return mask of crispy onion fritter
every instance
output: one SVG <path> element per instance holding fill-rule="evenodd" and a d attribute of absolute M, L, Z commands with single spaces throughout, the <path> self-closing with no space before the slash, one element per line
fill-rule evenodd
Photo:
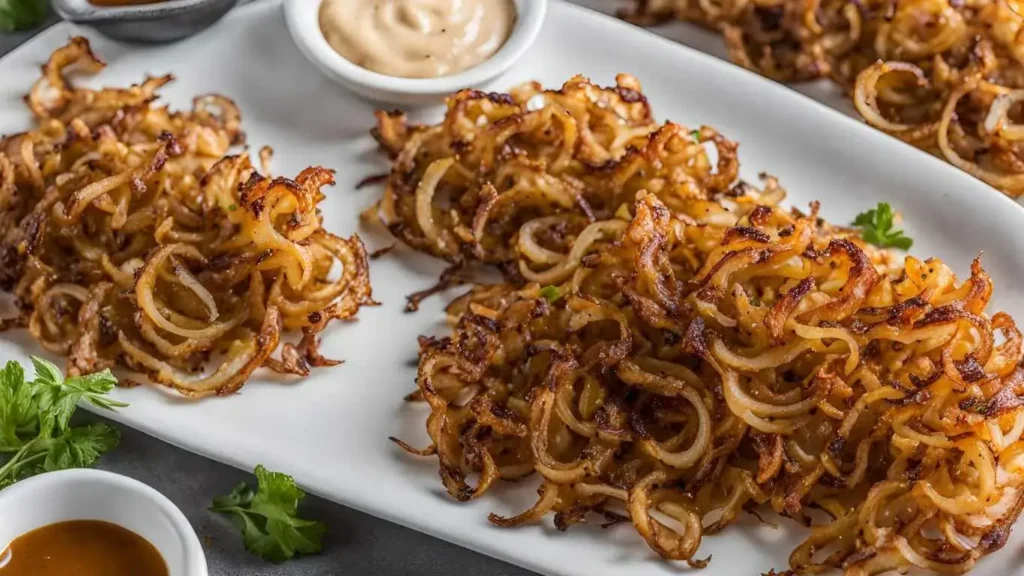
<path fill-rule="evenodd" d="M 89 373 L 122 364 L 188 396 L 231 393 L 239 389 L 261 365 L 278 372 L 306 376 L 310 367 L 336 364 L 319 354 L 317 336 L 331 320 L 351 318 L 362 305 L 372 304 L 365 247 L 357 236 L 345 239 L 324 231 L 317 204 L 324 199 L 321 187 L 334 184 L 332 171 L 318 167 L 305 169 L 295 179 L 263 177 L 252 167 L 248 154 L 226 155 L 232 146 L 244 142 L 239 110 L 231 100 L 219 95 L 197 96 L 190 112 L 175 112 L 154 104 L 157 89 L 173 79 L 166 75 L 129 88 L 86 89 L 71 86 L 63 76 L 72 69 L 96 72 L 105 67 L 82 37 L 55 51 L 26 100 L 38 124 L 33 130 L 0 139 L 0 288 L 15 294 L 22 315 L 4 325 L 25 325 L 44 349 L 67 356 L 69 374 Z M 282 344 L 280 358 L 272 357 L 284 331 L 301 331 L 301 342 Z M 203 376 L 203 369 L 214 354 L 225 356 L 223 362 Z M 270 159 L 269 148 L 259 153 L 264 166 Z"/>
<path fill-rule="evenodd" d="M 395 236 L 413 247 L 455 263 L 477 261 L 500 266 L 508 278 L 548 283 L 562 282 L 578 266 L 584 252 L 570 250 L 572 246 L 586 247 L 620 235 L 624 223 L 609 220 L 619 209 L 627 209 L 638 190 L 650 190 L 674 207 L 684 199 L 726 190 L 737 177 L 736 145 L 708 127 L 692 131 L 674 123 L 657 124 L 635 78 L 622 74 L 613 88 L 599 88 L 580 76 L 570 80 L 559 90 L 544 90 L 536 82 L 519 86 L 509 94 L 488 94 L 468 89 L 449 98 L 443 122 L 432 126 L 410 125 L 402 112 L 377 112 L 378 125 L 372 132 L 393 161 L 378 213 Z M 713 162 L 704 143 L 717 149 L 717 160 Z"/>
<path fill-rule="evenodd" d="M 709 185 L 710 171 L 667 169 L 660 177 L 637 173 L 609 187 L 601 166 L 568 161 L 594 217 L 587 218 L 579 202 L 574 210 L 550 201 L 547 210 L 518 215 L 512 225 L 464 240 L 455 230 L 463 221 L 443 210 L 432 210 L 440 246 L 419 225 L 411 198 L 440 161 L 452 206 L 461 206 L 460 193 L 474 199 L 490 184 L 487 174 L 506 174 L 505 162 L 520 165 L 525 134 L 538 138 L 546 132 L 519 132 L 499 143 L 506 133 L 495 124 L 455 123 L 487 131 L 454 148 L 444 128 L 415 128 L 399 139 L 431 133 L 394 169 L 384 203 L 399 216 L 396 235 L 420 249 L 454 260 L 483 245 L 482 261 L 518 263 L 522 274 L 548 272 L 575 253 L 572 266 L 544 278 L 480 286 L 453 302 L 447 310 L 453 327 L 451 336 L 421 337 L 417 389 L 409 398 L 426 401 L 430 445 L 419 450 L 395 439 L 408 452 L 438 458 L 443 485 L 455 499 L 466 501 L 486 494 L 499 480 L 515 481 L 536 473 L 541 480 L 537 504 L 515 517 L 490 516 L 501 527 L 536 522 L 553 513 L 555 526 L 563 530 L 596 515 L 627 520 L 662 558 L 704 566 L 698 554 L 702 537 L 724 529 L 745 511 L 769 510 L 813 527 L 810 536 L 790 556 L 791 569 L 807 574 L 840 567 L 848 576 L 871 575 L 915 566 L 950 574 L 968 571 L 976 561 L 1004 544 L 1024 503 L 1024 370 L 1021 332 L 1007 314 L 986 312 L 994 285 L 977 259 L 962 282 L 938 259 L 922 260 L 866 246 L 854 231 L 832 226 L 818 217 L 816 203 L 808 213 L 780 208 L 785 193 L 771 177 L 761 187 L 725 182 Z M 583 220 L 556 250 L 523 230 L 553 217 Z M 579 159 L 582 142 L 566 147 L 555 135 L 549 147 L 539 147 L 533 182 L 567 173 L 549 169 L 564 149 Z M 508 106 L 502 96 L 459 93 L 450 103 L 447 121 L 458 118 L 466 100 L 487 110 Z M 461 155 L 461 145 L 471 150 L 510 150 L 485 172 L 455 170 L 485 164 Z M 504 127 L 518 128 L 529 121 L 517 120 Z"/>
<path fill-rule="evenodd" d="M 634 0 L 623 15 L 634 22 L 653 23 L 674 17 L 704 25 L 722 32 L 734 62 L 778 81 L 797 82 L 822 77 L 832 78 L 852 95 L 857 110 L 870 125 L 936 155 L 1014 198 L 1024 193 L 1024 9 L 1021 0 L 869 0 L 774 0 L 751 2 L 744 0 Z"/>

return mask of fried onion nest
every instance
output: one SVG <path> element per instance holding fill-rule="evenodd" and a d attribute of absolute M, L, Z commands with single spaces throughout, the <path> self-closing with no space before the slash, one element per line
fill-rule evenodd
<path fill-rule="evenodd" d="M 500 527 L 536 522 L 551 513 L 559 530 L 601 515 L 614 521 L 627 520 L 662 558 L 704 566 L 697 552 L 703 536 L 724 529 L 745 511 L 769 510 L 812 527 L 810 535 L 790 556 L 791 569 L 803 573 L 839 568 L 853 576 L 917 567 L 958 574 L 1003 545 L 1024 503 L 1024 374 L 1021 333 L 1007 313 L 985 313 L 994 285 L 977 259 L 963 282 L 939 259 L 922 260 L 867 246 L 854 231 L 823 222 L 815 203 L 807 213 L 779 206 L 786 192 L 769 176 L 760 188 L 736 181 L 736 156 L 728 153 L 716 172 L 695 138 L 734 153 L 735 146 L 705 126 L 692 136 L 673 124 L 656 125 L 634 79 L 621 77 L 616 88 L 602 89 L 576 77 L 559 91 L 543 92 L 534 84 L 508 95 L 462 92 L 451 98 L 444 122 L 432 127 L 407 126 L 397 114 L 381 114 L 376 134 L 396 160 L 381 206 L 395 235 L 415 247 L 453 261 L 472 258 L 505 267 L 508 283 L 479 286 L 449 305 L 450 337 L 421 337 L 415 400 L 426 400 L 429 446 L 420 450 L 394 438 L 408 452 L 438 458 L 443 485 L 459 501 L 482 497 L 502 480 L 516 481 L 536 473 L 541 482 L 537 504 L 515 517 L 489 516 Z"/>
<path fill-rule="evenodd" d="M 632 21 L 650 25 L 673 17 L 694 22 L 722 32 L 732 61 L 780 82 L 798 82 L 822 77 L 833 79 L 852 96 L 857 110 L 870 125 L 938 156 L 1014 198 L 1024 193 L 1024 22 L 1024 4 L 1018 0 L 812 0 L 772 0 L 753 2 L 745 0 L 634 0 L 622 15 Z"/>
<path fill-rule="evenodd" d="M 35 129 L 0 139 L 0 287 L 15 295 L 22 314 L 4 324 L 27 326 L 34 338 L 48 351 L 67 356 L 69 374 L 89 373 L 121 364 L 187 396 L 233 393 L 262 365 L 282 373 L 306 376 L 310 367 L 336 364 L 319 354 L 317 336 L 332 320 L 351 318 L 362 305 L 372 304 L 365 247 L 357 236 L 345 239 L 324 231 L 317 206 L 324 198 L 321 187 L 333 184 L 333 171 L 317 167 L 305 169 L 294 179 L 261 177 L 246 154 L 225 155 L 244 141 L 239 110 L 231 100 L 215 94 L 196 97 L 192 111 L 176 112 L 155 104 L 157 90 L 173 77 L 148 78 L 140 86 L 94 90 L 71 86 L 63 75 L 71 69 L 94 73 L 105 67 L 84 38 L 75 38 L 52 54 L 26 100 L 36 120 Z M 285 331 L 302 331 L 299 344 L 283 343 L 280 358 L 272 357 Z M 202 374 L 214 354 L 225 356 L 223 362 Z M 265 170 L 271 151 L 259 152 Z"/>
<path fill-rule="evenodd" d="M 552 284 L 566 279 L 577 265 L 581 254 L 565 254 L 577 236 L 598 239 L 621 235 L 622 223 L 610 218 L 618 210 L 629 205 L 639 190 L 662 193 L 669 205 L 712 191 L 725 191 L 738 176 L 736 145 L 708 127 L 693 131 L 674 123 L 657 124 L 635 78 L 622 74 L 613 88 L 601 89 L 580 76 L 570 80 L 558 90 L 545 90 L 536 83 L 523 84 L 507 95 L 465 90 L 448 99 L 444 122 L 434 126 L 410 125 L 402 112 L 377 112 L 378 125 L 372 132 L 393 160 L 384 195 L 378 205 L 380 216 L 395 236 L 413 247 L 458 264 L 475 260 L 500 267 L 508 278 Z M 719 159 L 713 163 L 703 143 L 714 145 Z"/>

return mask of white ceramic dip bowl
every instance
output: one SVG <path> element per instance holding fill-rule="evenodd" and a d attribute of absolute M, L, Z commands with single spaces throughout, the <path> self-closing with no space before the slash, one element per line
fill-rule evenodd
<path fill-rule="evenodd" d="M 197 535 L 184 515 L 171 501 L 154 489 L 140 482 L 121 475 L 90 469 L 75 469 L 48 473 L 26 479 L 0 491 L 0 557 L 14 539 L 30 531 L 55 523 L 74 520 L 96 520 L 109 522 L 128 529 L 149 541 L 160 553 L 167 564 L 170 576 L 208 576 L 207 564 Z"/>
<path fill-rule="evenodd" d="M 436 78 L 405 78 L 386 75 L 363 68 L 351 62 L 336 52 L 325 39 L 319 24 L 319 12 L 323 0 L 284 0 L 283 5 L 287 24 L 293 39 L 305 56 L 327 76 L 365 98 L 375 101 L 410 105 L 437 104 L 445 97 L 461 89 L 480 87 L 508 70 L 527 50 L 540 32 L 549 0 L 512 0 L 517 10 L 516 23 L 509 38 L 499 50 L 485 61 L 460 73 Z"/>

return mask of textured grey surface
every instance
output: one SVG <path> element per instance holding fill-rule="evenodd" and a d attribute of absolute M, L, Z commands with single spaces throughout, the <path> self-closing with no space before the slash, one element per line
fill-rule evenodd
<path fill-rule="evenodd" d="M 239 535 L 230 521 L 206 510 L 213 497 L 229 492 L 240 481 L 255 481 L 251 475 L 174 447 L 137 431 L 114 424 L 122 430 L 122 440 L 118 449 L 102 458 L 98 467 L 138 479 L 162 492 L 183 510 L 202 540 L 212 576 L 373 576 L 377 575 L 456 576 L 528 576 L 532 573 L 434 538 L 315 497 L 307 497 L 301 509 L 305 516 L 325 522 L 329 527 L 323 554 L 295 559 L 279 566 L 269 564 L 244 552 Z M 0 35 L 0 57 L 33 36 L 38 30 Z M 609 12 L 618 0 L 574 0 L 576 3 Z M 83 421 L 98 420 L 93 415 L 82 416 Z M 51 14 L 47 26 L 58 19 Z"/>
<path fill-rule="evenodd" d="M 449 576 L 528 576 L 529 572 L 437 539 L 312 496 L 307 496 L 300 509 L 303 516 L 325 522 L 328 527 L 323 554 L 296 558 L 277 567 L 249 554 L 243 549 L 240 536 L 229 519 L 206 510 L 214 496 L 227 493 L 240 481 L 254 482 L 252 475 L 187 452 L 131 429 L 116 424 L 122 431 L 121 445 L 117 449 L 102 458 L 98 467 L 138 479 L 158 489 L 184 511 L 203 542 L 211 576 L 382 576 L 386 575 Z M 97 420 L 95 416 L 85 415 L 83 421 Z"/>

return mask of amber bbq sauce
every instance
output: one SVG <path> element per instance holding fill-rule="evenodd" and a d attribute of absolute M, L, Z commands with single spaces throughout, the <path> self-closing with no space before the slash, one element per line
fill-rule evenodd
<path fill-rule="evenodd" d="M 77 520 L 51 524 L 29 532 L 15 539 L 5 551 L 0 554 L 0 563 L 9 552 L 11 560 L 0 569 L 1 576 L 169 576 L 167 565 L 157 549 L 147 540 L 135 533 L 112 523 L 88 520 Z"/>

